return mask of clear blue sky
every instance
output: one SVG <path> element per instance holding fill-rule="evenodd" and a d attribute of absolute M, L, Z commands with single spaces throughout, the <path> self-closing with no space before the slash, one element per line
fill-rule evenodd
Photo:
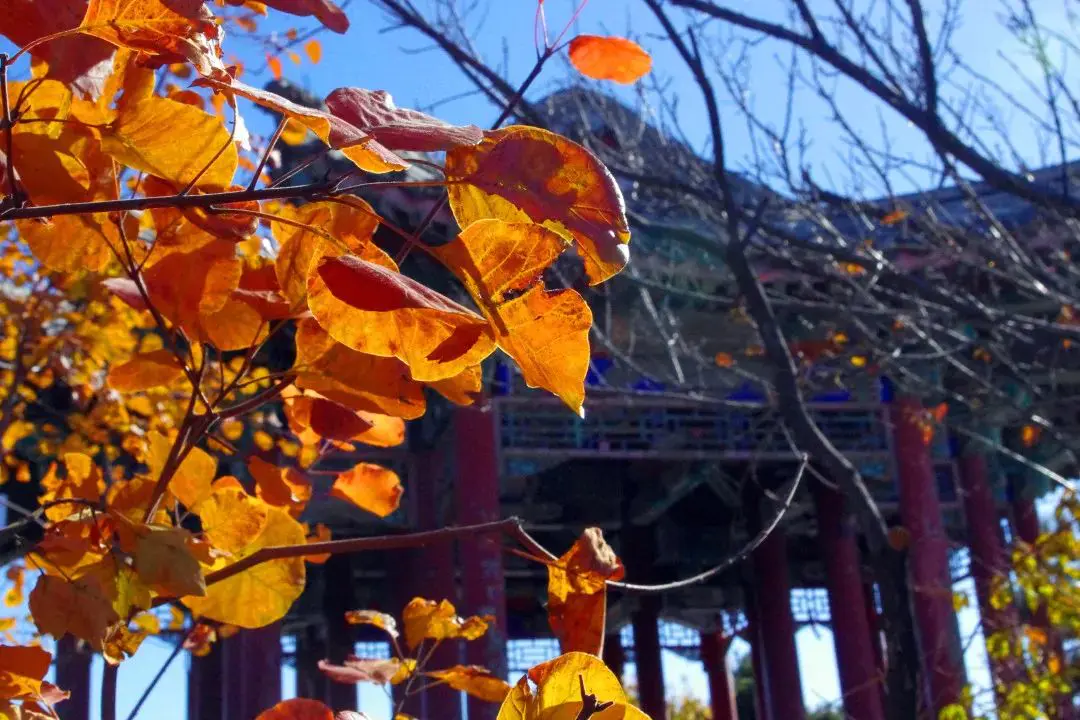
<path fill-rule="evenodd" d="M 286 75 L 322 95 L 336 87 L 352 85 L 391 91 L 400 106 L 425 107 L 472 89 L 467 80 L 426 41 L 410 31 L 385 32 L 387 19 L 364 0 L 353 0 L 348 11 L 353 25 L 347 36 L 321 33 L 322 63 L 296 67 L 285 61 Z M 657 25 L 638 0 L 593 0 L 579 18 L 579 32 L 631 34 L 654 55 L 657 76 L 668 78 L 681 96 L 680 119 L 686 135 L 698 146 L 704 148 L 705 124 L 698 96 L 670 49 L 659 39 Z M 1001 56 L 1030 69 L 1033 65 L 1010 41 L 996 20 L 997 3 L 981 0 L 968 2 L 956 46 L 983 71 L 1025 100 L 1031 95 Z M 492 0 L 483 31 L 475 40 L 482 53 L 498 65 L 504 60 L 511 83 L 524 77 L 533 64 L 533 0 Z M 840 697 L 830 633 L 804 629 L 797 636 L 805 699 L 809 708 Z M 819 180 L 846 189 L 841 144 L 823 106 L 804 91 L 799 95 L 798 112 L 813 143 L 811 155 Z M 765 42 L 753 51 L 753 102 L 765 117 L 776 117 L 781 110 L 783 75 L 778 68 L 783 48 Z M 122 718 L 164 661 L 170 649 L 166 643 L 152 639 L 121 669 L 119 710 Z M 143 718 L 184 719 L 186 657 L 179 657 L 145 706 Z M 498 112 L 474 95 L 440 105 L 435 114 L 449 120 L 487 126 Z M 672 693 L 685 692 L 704 697 L 707 690 L 699 667 L 666 653 L 665 670 Z M 735 170 L 749 157 L 746 133 L 730 100 L 721 107 L 728 126 L 729 161 Z M 892 137 L 897 151 L 923 157 L 927 149 L 904 123 L 885 113 L 881 121 Z M 1023 118 L 1009 110 L 1005 118 L 1019 147 L 1032 164 L 1038 164 L 1038 147 Z M 529 96 L 538 97 L 567 83 L 571 71 L 561 57 L 545 71 Z M 249 42 L 226 40 L 225 48 L 237 54 L 250 69 L 263 65 L 261 49 Z M 376 720 L 389 718 L 380 690 L 372 689 L 362 695 L 362 707 Z M 985 657 L 979 642 L 973 642 L 967 658 L 973 680 L 985 679 Z M 310 28 L 313 23 L 272 12 L 263 29 Z M 571 2 L 547 0 L 549 26 L 557 30 L 569 15 Z M 782 0 L 766 0 L 737 5 L 778 19 Z M 1065 2 L 1038 2 L 1055 26 L 1065 26 Z M 268 134 L 272 129 L 269 119 L 261 112 L 249 111 L 244 113 L 251 131 Z M 879 133 L 879 118 L 872 112 L 854 118 L 857 127 L 871 134 Z M 960 628 L 966 637 L 977 624 L 977 613 L 967 610 L 960 613 Z M 861 91 L 841 87 L 841 99 L 855 107 L 867 101 Z M 257 86 L 270 79 L 267 72 L 261 77 L 249 75 L 244 80 Z M 290 672 L 284 673 L 287 694 L 295 684 Z M 623 98 L 632 99 L 636 89 L 618 90 Z M 746 649 L 736 645 L 732 659 Z"/>

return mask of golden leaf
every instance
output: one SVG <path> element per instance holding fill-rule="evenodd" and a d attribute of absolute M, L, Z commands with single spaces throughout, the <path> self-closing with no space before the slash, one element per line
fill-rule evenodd
<path fill-rule="evenodd" d="M 338 475 L 330 491 L 331 496 L 351 503 L 380 517 L 386 517 L 398 508 L 403 490 L 398 476 L 393 471 L 371 463 L 359 463 L 350 470 Z"/>

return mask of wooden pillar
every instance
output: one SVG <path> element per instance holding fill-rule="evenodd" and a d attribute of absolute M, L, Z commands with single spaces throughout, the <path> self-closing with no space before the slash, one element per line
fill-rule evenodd
<path fill-rule="evenodd" d="M 277 622 L 262 628 L 242 630 L 228 641 L 235 644 L 236 651 L 234 660 L 239 666 L 239 685 L 230 685 L 229 692 L 240 696 L 242 707 L 236 720 L 242 720 L 255 717 L 281 700 L 281 667 L 282 661 L 281 638 L 281 623 Z"/>
<path fill-rule="evenodd" d="M 464 525 L 495 521 L 501 518 L 497 424 L 494 408 L 456 407 L 454 418 L 456 511 L 458 523 Z M 459 542 L 462 589 L 462 614 L 494 615 L 496 621 L 484 637 L 466 645 L 467 663 L 485 666 L 500 678 L 508 675 L 506 648 L 507 634 L 506 605 L 501 536 L 489 534 L 466 538 Z M 498 704 L 484 702 L 470 696 L 468 700 L 468 720 L 494 720 L 498 711 Z"/>
<path fill-rule="evenodd" d="M 436 600 L 447 599 L 456 606 L 460 605 L 457 586 L 455 552 L 455 544 L 446 542 L 429 545 L 410 552 L 410 580 L 407 584 L 417 594 Z M 450 519 L 442 513 L 443 496 L 442 489 L 450 486 L 443 483 L 444 454 L 436 449 L 422 449 L 413 454 L 410 473 L 417 530 L 433 530 L 448 524 Z M 461 719 L 461 693 L 445 685 L 436 685 L 422 692 L 420 698 L 421 713 L 417 716 L 454 720 Z M 429 666 L 433 668 L 451 667 L 460 663 L 461 642 L 447 642 L 441 644 L 432 655 Z"/>
<path fill-rule="evenodd" d="M 225 681 L 225 650 L 222 642 L 214 642 L 210 647 L 210 652 L 201 658 L 191 654 L 188 675 L 188 696 L 187 713 L 189 720 L 200 720 L 204 718 L 226 718 L 224 685 Z"/>
<path fill-rule="evenodd" d="M 92 652 L 85 646 L 80 644 L 72 635 L 66 635 L 57 641 L 56 660 L 56 685 L 62 689 L 71 693 L 71 698 L 57 705 L 57 710 L 61 720 L 89 720 L 90 714 L 91 666 Z"/>
<path fill-rule="evenodd" d="M 745 609 L 748 624 L 745 636 L 751 647 L 751 662 L 754 678 L 754 711 L 756 720 L 771 720 L 772 715 L 769 703 L 768 680 L 765 670 L 764 657 L 756 597 L 752 583 L 747 583 L 744 591 L 745 603 Z"/>
<path fill-rule="evenodd" d="M 342 664 L 348 656 L 353 654 L 355 645 L 353 628 L 345 621 L 345 613 L 356 608 L 353 589 L 352 556 L 348 554 L 336 554 L 331 556 L 323 566 L 324 577 L 323 594 L 323 613 L 326 625 L 327 660 L 333 664 Z M 357 710 L 357 690 L 356 685 L 328 682 L 328 704 L 337 712 L 347 710 Z"/>
<path fill-rule="evenodd" d="M 924 673 L 928 680 L 929 705 L 935 715 L 945 706 L 959 701 L 962 682 L 961 660 L 955 654 L 951 577 L 948 564 L 948 540 L 944 529 L 936 479 L 926 433 L 927 417 L 919 399 L 909 396 L 897 396 L 892 403 L 890 414 L 893 430 L 895 461 L 898 477 L 900 508 L 903 523 L 910 536 L 910 565 L 914 595 L 913 604 L 918 628 Z"/>
<path fill-rule="evenodd" d="M 662 665 L 662 654 L 659 629 L 661 598 L 653 593 L 640 596 L 638 608 L 632 613 L 632 622 L 634 638 L 634 655 L 641 708 L 650 718 L 666 718 L 665 692 Z"/>
<path fill-rule="evenodd" d="M 881 621 L 876 604 L 875 595 L 875 584 L 869 581 L 864 583 L 863 588 L 867 625 L 870 631 L 871 646 L 873 650 L 875 671 L 878 677 L 884 680 L 879 685 L 879 694 L 883 708 L 887 707 L 884 678 L 887 672 L 886 663 L 887 652 L 886 641 L 881 630 Z"/>
<path fill-rule="evenodd" d="M 858 610 L 866 607 L 854 520 L 846 510 L 843 497 L 839 492 L 816 482 L 813 489 L 818 525 L 818 540 L 825 568 L 833 636 L 846 716 L 854 720 L 884 720 L 881 692 L 881 679 L 877 671 L 871 631 L 866 613 Z"/>
<path fill-rule="evenodd" d="M 791 609 L 786 540 L 784 533 L 777 527 L 752 554 L 758 626 L 762 647 L 763 672 L 767 679 L 768 702 L 770 709 L 769 720 L 803 720 L 805 716 L 795 640 L 795 625 Z"/>
<path fill-rule="evenodd" d="M 735 696 L 734 680 L 727 659 L 727 653 L 731 640 L 718 631 L 702 631 L 700 635 L 700 643 L 702 662 L 709 683 L 712 720 L 738 720 Z"/>

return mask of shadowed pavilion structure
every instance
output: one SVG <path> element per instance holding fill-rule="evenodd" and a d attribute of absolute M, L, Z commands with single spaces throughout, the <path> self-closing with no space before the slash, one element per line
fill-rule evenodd
<path fill-rule="evenodd" d="M 426 416 L 410 424 L 407 444 L 400 449 L 357 454 L 397 469 L 406 485 L 401 509 L 379 521 L 331 497 L 320 479 L 304 521 L 327 523 L 335 538 L 403 532 L 519 516 L 542 545 L 560 555 L 587 526 L 600 527 L 627 567 L 629 582 L 656 584 L 693 576 L 735 555 L 782 510 L 792 480 L 804 476 L 778 526 L 750 556 L 702 582 L 661 594 L 610 592 L 605 660 L 617 671 L 634 662 L 642 710 L 654 718 L 664 718 L 663 648 L 700 663 L 708 675 L 714 720 L 734 719 L 733 684 L 725 654 L 736 636 L 752 647 L 758 720 L 796 720 L 805 716 L 795 646 L 796 629 L 810 623 L 832 626 L 845 712 L 857 720 L 883 720 L 883 642 L 876 590 L 851 513 L 814 458 L 804 458 L 789 439 L 767 386 L 754 379 L 768 373 L 764 360 L 744 350 L 757 342 L 754 328 L 714 298 L 724 275 L 694 241 L 701 227 L 692 207 L 672 208 L 645 187 L 624 186 L 634 231 L 633 260 L 623 275 L 588 297 L 596 320 L 584 418 L 579 418 L 554 398 L 526 387 L 512 364 L 499 359 L 485 366 L 485 397 L 464 408 L 430 397 Z M 396 615 L 413 595 L 450 599 L 463 614 L 492 614 L 497 622 L 481 641 L 438 648 L 435 664 L 477 663 L 508 677 L 558 653 L 545 616 L 546 568 L 505 552 L 500 538 L 483 537 L 411 550 L 332 557 L 324 566 L 309 566 L 309 587 L 283 622 L 261 630 L 240 632 L 190 663 L 188 717 L 248 720 L 281 696 L 276 669 L 284 662 L 296 667 L 297 695 L 323 700 L 338 710 L 356 708 L 356 688 L 331 682 L 317 669 L 318 660 L 389 653 L 380 633 L 344 623 L 345 611 L 367 607 Z M 927 708 L 946 704 L 966 682 L 951 590 L 967 556 L 985 610 L 990 578 L 1005 563 L 1003 530 L 1028 540 L 1039 532 L 1032 501 L 1045 489 L 1025 467 L 950 432 L 918 395 L 870 371 L 858 386 L 807 378 L 808 405 L 822 432 L 862 473 L 889 524 L 904 526 L 909 538 Z M 570 89 L 539 104 L 556 129 L 616 147 L 632 134 L 641 162 L 696 163 L 696 156 L 612 100 Z M 493 719 L 498 708 L 434 687 L 405 701 L 404 712 L 432 720 Z M 397 188 L 364 195 L 382 214 L 404 228 L 414 226 L 436 199 L 431 191 Z M 423 253 L 413 252 L 402 269 L 454 297 L 461 293 Z M 799 279 L 789 268 L 760 266 L 762 279 L 799 297 Z M 580 268 L 572 258 L 556 265 L 552 282 L 582 288 Z M 933 265 L 917 251 L 896 244 L 914 277 Z M 304 173 L 316 178 L 337 168 L 333 154 L 322 153 Z M 737 188 L 747 203 L 771 192 L 746 181 Z M 958 201 L 945 191 L 924 196 L 925 202 L 951 207 Z M 446 213 L 435 222 L 434 235 L 448 236 L 454 223 Z M 1025 206 L 999 211 L 999 215 L 1027 223 Z M 313 147 L 283 147 L 290 160 L 304 159 Z M 1010 437 L 1019 429 L 999 426 L 1008 447 L 1028 452 Z M 793 345 L 812 346 L 792 323 Z M 715 359 L 738 354 L 738 372 Z M 297 90 L 275 86 L 277 91 L 313 104 Z M 377 240 L 396 250 L 400 240 L 380 233 Z M 825 371 L 836 360 L 824 355 L 812 365 Z M 429 169 L 416 167 L 416 178 L 436 178 Z"/>

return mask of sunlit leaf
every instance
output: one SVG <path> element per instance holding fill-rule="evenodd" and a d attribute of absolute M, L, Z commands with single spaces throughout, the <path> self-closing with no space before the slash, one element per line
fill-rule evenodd
<path fill-rule="evenodd" d="M 204 533 L 213 546 L 228 553 L 239 552 L 253 543 L 266 529 L 269 520 L 271 507 L 264 502 L 246 494 L 242 488 L 225 486 L 213 489 L 209 497 L 194 507 L 199 515 Z"/>
<path fill-rule="evenodd" d="M 606 586 L 608 581 L 619 581 L 625 576 L 622 564 L 606 541 L 598 528 L 587 528 L 570 549 L 556 561 L 548 565 L 548 609 L 549 621 L 563 652 L 579 651 L 599 655 L 603 647 L 606 619 Z"/>
<path fill-rule="evenodd" d="M 202 571 L 188 544 L 190 532 L 179 528 L 167 528 L 149 527 L 137 540 L 134 557 L 134 567 L 141 580 L 159 595 L 166 597 L 181 597 L 187 595 L 204 595 L 206 588 Z"/>
<path fill-rule="evenodd" d="M 278 467 L 257 457 L 250 457 L 247 464 L 249 472 L 255 481 L 257 496 L 269 505 L 286 508 L 295 518 L 299 516 L 312 496 L 312 487 L 310 481 L 294 468 Z"/>
<path fill-rule="evenodd" d="M 336 340 L 357 351 L 383 357 L 396 357 L 408 365 L 413 378 L 419 380 L 439 380 L 456 375 L 466 368 L 475 365 L 494 350 L 494 343 L 485 319 L 424 285 L 392 270 L 352 255 L 324 257 L 317 265 L 313 264 L 308 283 L 308 305 L 318 322 Z"/>
<path fill-rule="evenodd" d="M 209 585 L 205 597 L 184 597 L 183 602 L 197 615 L 244 628 L 262 627 L 283 618 L 304 588 L 306 573 L 303 557 L 268 560 L 223 580 Z M 230 558 L 218 558 L 208 571 L 219 570 L 266 547 L 286 545 L 303 545 L 306 541 L 303 526 L 290 516 L 284 509 L 267 506 L 267 521 L 258 537 L 245 546 L 234 551 Z"/>
<path fill-rule="evenodd" d="M 336 33 L 345 33 L 349 27 L 349 20 L 343 10 L 330 0 L 260 0 L 266 5 L 280 11 L 299 16 L 314 16 L 326 27 Z M 228 0 L 233 4 L 239 4 L 234 0 Z"/>
<path fill-rule="evenodd" d="M 652 57 L 636 43 L 625 38 L 613 36 L 580 35 L 570 40 L 568 52 L 570 61 L 579 72 L 594 79 L 609 80 L 624 84 L 633 83 L 649 72 L 652 66 Z"/>
<path fill-rule="evenodd" d="M 136 354 L 129 360 L 110 369 L 107 380 L 110 386 L 120 392 L 139 392 L 150 388 L 169 385 L 183 375 L 183 369 L 172 352 L 164 348 L 146 353 Z"/>
<path fill-rule="evenodd" d="M 353 504 L 380 517 L 384 517 L 392 513 L 398 508 L 403 491 L 399 477 L 392 470 L 370 463 L 360 463 L 349 470 L 338 475 L 330 491 L 331 496 Z"/>
<path fill-rule="evenodd" d="M 515 222 L 530 220 L 543 224 L 576 244 L 591 284 L 597 284 L 617 274 L 628 262 L 630 233 L 621 192 L 615 180 L 599 160 L 587 149 L 551 132 L 534 127 L 511 126 L 487 134 L 481 145 L 458 147 L 447 153 L 446 166 L 450 204 L 460 226 L 464 228 L 476 220 L 494 218 Z"/>
<path fill-rule="evenodd" d="M 334 720 L 334 714 L 332 710 L 322 703 L 317 701 L 303 698 L 295 698 L 283 701 L 264 711 L 257 716 L 256 720 Z"/>
<path fill-rule="evenodd" d="M 44 575 L 39 578 L 29 598 L 30 611 L 39 630 L 58 639 L 69 633 L 75 637 L 84 640 L 93 648 L 100 651 L 108 628 L 119 621 L 119 616 L 113 606 L 113 599 L 116 593 L 114 560 L 104 559 L 93 570 L 72 581 L 52 575 Z"/>
<path fill-rule="evenodd" d="M 473 665 L 468 666 L 458 665 L 449 668 L 426 672 L 426 676 L 443 682 L 453 689 L 463 691 L 467 694 L 488 702 L 499 703 L 505 699 L 511 688 L 504 680 L 494 675 L 488 669 Z"/>
<path fill-rule="evenodd" d="M 399 636 L 396 619 L 393 616 L 373 610 L 354 610 L 346 612 L 345 619 L 348 624 L 355 625 L 370 625 L 378 628 L 395 638 Z"/>
<path fill-rule="evenodd" d="M 582 707 L 582 688 L 600 703 L 613 703 L 609 708 L 594 716 L 593 719 L 649 720 L 648 716 L 630 704 L 618 679 L 598 657 L 586 653 L 572 652 L 532 668 L 511 690 L 499 711 L 498 720 L 573 720 L 579 717 Z M 537 687 L 534 693 L 530 682 Z"/>
<path fill-rule="evenodd" d="M 406 644 L 411 649 L 415 649 L 424 639 L 439 640 L 461 638 L 467 640 L 474 640 L 484 635 L 494 619 L 490 616 L 474 616 L 463 618 L 457 615 L 454 607 L 447 599 L 437 602 L 417 597 L 411 600 L 404 609 L 402 617 Z"/>
<path fill-rule="evenodd" d="M 329 678 L 335 682 L 346 684 L 354 684 L 365 682 L 381 685 L 395 684 L 395 679 L 400 676 L 405 665 L 398 658 L 378 659 L 365 659 L 353 657 L 348 657 L 341 666 L 321 659 L 318 664 L 319 669 Z"/>
<path fill-rule="evenodd" d="M 42 682 L 49 669 L 51 662 L 51 655 L 40 647 L 34 646 L 22 646 L 0 645 L 0 698 L 11 699 L 36 696 L 41 692 Z"/>

